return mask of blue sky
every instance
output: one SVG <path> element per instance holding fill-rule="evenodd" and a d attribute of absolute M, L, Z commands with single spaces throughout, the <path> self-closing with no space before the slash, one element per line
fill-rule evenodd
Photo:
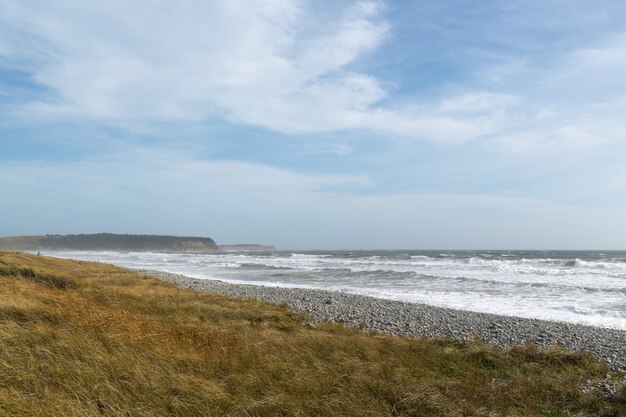
<path fill-rule="evenodd" d="M 383 248 L 626 249 L 626 3 L 619 1 L 510 1 L 334 2 L 277 0 L 216 2 L 108 1 L 103 3 L 62 1 L 0 2 L 0 235 L 107 232 L 211 236 L 219 243 L 258 242 L 285 248 Z"/>

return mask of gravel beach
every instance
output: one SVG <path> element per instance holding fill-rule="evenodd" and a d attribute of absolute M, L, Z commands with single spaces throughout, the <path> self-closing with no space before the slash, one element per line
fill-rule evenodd
<path fill-rule="evenodd" d="M 286 304 L 295 312 L 307 314 L 317 321 L 330 321 L 360 328 L 409 337 L 430 337 L 467 340 L 480 339 L 499 346 L 506 347 L 530 342 L 543 347 L 560 346 L 569 350 L 587 352 L 599 358 L 614 370 L 626 371 L 626 331 L 567 323 L 472 312 L 336 292 L 312 289 L 286 288 L 226 283 L 221 281 L 193 278 L 182 275 L 152 270 L 137 270 L 143 273 L 171 282 L 183 288 L 240 297 L 251 297 L 276 304 Z"/>

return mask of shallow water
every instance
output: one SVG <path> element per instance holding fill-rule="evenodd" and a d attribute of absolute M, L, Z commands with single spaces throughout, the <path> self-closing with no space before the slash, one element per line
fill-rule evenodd
<path fill-rule="evenodd" d="M 90 251 L 46 251 L 46 255 L 68 258 L 100 261 L 126 267 L 152 269 L 182 274 L 199 278 L 218 279 L 229 282 L 290 287 L 317 288 L 489 313 L 572 322 L 626 330 L 626 252 L 520 251 L 336 251 L 249 253 L 169 253 Z"/>

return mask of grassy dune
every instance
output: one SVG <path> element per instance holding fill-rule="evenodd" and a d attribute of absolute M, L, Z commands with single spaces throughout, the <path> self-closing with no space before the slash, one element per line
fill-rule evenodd
<path fill-rule="evenodd" d="M 157 416 L 164 415 L 187 416 L 305 416 L 312 415 L 353 416 L 626 416 L 625 390 L 613 398 L 603 397 L 598 389 L 584 394 L 580 384 L 603 378 L 608 370 L 589 356 L 557 350 L 545 351 L 526 346 L 505 350 L 476 343 L 430 340 L 413 340 L 360 332 L 333 324 L 311 325 L 306 318 L 270 304 L 183 290 L 164 282 L 108 265 L 0 252 L 0 416 Z"/>

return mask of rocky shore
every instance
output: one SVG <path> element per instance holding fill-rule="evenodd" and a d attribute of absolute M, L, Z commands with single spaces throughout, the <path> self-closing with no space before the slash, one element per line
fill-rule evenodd
<path fill-rule="evenodd" d="M 191 278 L 183 275 L 151 270 L 140 270 L 140 272 L 174 283 L 183 288 L 240 297 L 251 297 L 276 304 L 286 304 L 295 312 L 307 314 L 317 321 L 330 321 L 360 328 L 409 337 L 430 337 L 467 340 L 479 339 L 489 343 L 505 347 L 526 343 L 532 343 L 546 348 L 558 346 L 574 351 L 587 352 L 599 358 L 614 370 L 626 371 L 626 331 L 558 322 L 472 312 L 336 292 L 310 289 L 272 287 L 226 283 L 221 281 Z"/>

